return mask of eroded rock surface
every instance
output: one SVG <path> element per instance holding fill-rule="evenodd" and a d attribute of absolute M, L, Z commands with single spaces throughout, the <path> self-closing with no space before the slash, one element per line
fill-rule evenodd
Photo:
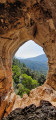
<path fill-rule="evenodd" d="M 36 88 L 30 91 L 29 97 L 27 94 L 24 94 L 22 98 L 21 99 L 18 95 L 16 98 L 14 105 L 12 109 L 13 110 L 16 108 L 21 107 L 19 108 L 23 108 L 30 105 L 31 104 L 35 104 L 37 106 L 41 105 L 40 104 L 41 99 L 42 100 L 46 100 L 52 103 L 53 106 L 56 106 L 56 91 L 54 90 L 52 90 L 54 89 L 49 86 L 44 84 L 44 85 Z"/>
<path fill-rule="evenodd" d="M 24 109 L 19 108 L 11 112 L 7 117 L 2 119 L 3 120 L 56 120 L 56 107 L 52 106 L 52 104 L 50 102 L 46 101 L 42 101 L 44 100 L 40 101 L 40 105 L 41 106 L 37 107 L 33 104 L 29 106 L 24 108 Z"/>
<path fill-rule="evenodd" d="M 17 105 L 15 107 L 14 104 L 15 103 L 17 98 L 13 90 L 12 75 L 12 58 L 15 53 L 20 46 L 25 42 L 31 39 L 41 46 L 42 46 L 45 52 L 47 57 L 48 57 L 48 64 L 49 68 L 47 77 L 46 82 L 43 87 L 47 86 L 47 88 L 48 89 L 48 85 L 50 89 L 53 89 L 54 93 L 55 94 L 49 94 L 47 90 L 46 95 L 45 95 L 43 91 L 44 91 L 43 88 L 41 89 L 43 93 L 39 90 L 39 96 L 41 96 L 37 99 L 40 100 L 42 99 L 42 97 L 47 99 L 47 97 L 46 96 L 50 96 L 50 100 L 49 100 L 51 103 L 51 99 L 55 102 L 52 104 L 55 104 L 56 100 L 56 64 L 56 0 L 0 0 L 0 120 L 2 116 L 4 113 L 4 109 L 6 112 L 6 114 L 10 113 L 14 106 L 15 109 Z M 36 100 L 33 100 L 33 96 L 30 103 L 30 105 L 32 101 L 34 101 Z M 34 94 L 36 94 L 35 91 Z M 37 98 L 35 97 L 34 97 L 35 99 Z M 28 104 L 27 101 L 26 103 Z M 23 102 L 22 105 L 23 107 Z M 38 92 L 38 89 L 37 90 Z M 53 96 L 55 97 L 52 97 Z"/>

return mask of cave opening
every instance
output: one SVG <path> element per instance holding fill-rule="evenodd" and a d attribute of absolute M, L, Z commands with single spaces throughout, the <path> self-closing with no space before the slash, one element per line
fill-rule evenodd
<path fill-rule="evenodd" d="M 56 6 L 56 2 L 51 0 L 49 1 L 38 0 L 38 3 L 35 2 L 37 1 L 29 0 L 31 1 L 25 0 L 18 0 L 22 2 L 16 2 L 16 0 L 0 0 L 0 21 L 0 94 L 1 100 L 0 114 L 0 118 L 2 118 L 5 110 L 7 115 L 12 111 L 13 105 L 15 110 L 16 106 L 15 104 L 18 103 L 17 107 L 22 106 L 20 107 L 24 106 L 24 107 L 28 105 L 33 104 L 39 105 L 40 100 L 47 100 L 51 102 L 52 104 L 56 106 Z M 17 94 L 16 96 L 13 88 L 12 73 L 12 57 L 17 50 L 24 42 L 25 42 L 29 40 L 33 40 L 38 44 L 43 47 L 44 50 L 46 55 L 48 58 L 48 68 L 49 66 L 47 78 L 45 83 L 40 87 L 39 88 L 32 91 L 27 102 L 24 98 L 23 101 L 21 98 L 21 103 L 17 98 Z M 18 105 L 19 103 L 21 104 L 19 105 Z M 18 3 L 20 4 L 17 4 Z"/>
<path fill-rule="evenodd" d="M 25 94 L 29 95 L 31 90 L 36 88 L 37 87 L 41 86 L 42 85 L 43 85 L 46 80 L 47 73 L 48 69 L 48 67 L 47 63 L 48 59 L 45 54 L 45 52 L 44 52 L 42 47 L 41 47 L 32 40 L 30 40 L 26 42 L 22 45 L 21 45 L 14 55 L 13 57 L 12 68 L 12 72 L 13 84 L 14 90 L 16 94 L 21 96 L 22 98 L 24 94 Z"/>

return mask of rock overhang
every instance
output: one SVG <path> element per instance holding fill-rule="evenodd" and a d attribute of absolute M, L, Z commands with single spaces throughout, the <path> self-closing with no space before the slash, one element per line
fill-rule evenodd
<path fill-rule="evenodd" d="M 56 1 L 48 0 L 47 1 L 43 0 L 9 0 L 0 0 L 0 95 L 2 99 L 1 104 L 2 109 L 1 114 L 1 116 L 4 111 L 4 110 L 8 104 L 7 105 L 9 98 L 10 100 L 11 93 L 13 92 L 12 77 L 12 57 L 18 48 L 25 42 L 31 39 L 41 46 L 42 46 L 48 58 L 48 64 L 49 68 L 47 77 L 46 84 L 47 84 L 53 88 L 56 92 Z M 8 100 L 4 101 L 5 97 L 7 99 L 8 96 Z M 13 101 L 15 100 L 15 96 L 14 95 Z M 3 100 L 3 105 L 2 103 Z M 3 106 L 4 104 L 4 108 Z M 12 105 L 13 107 L 13 104 Z"/>

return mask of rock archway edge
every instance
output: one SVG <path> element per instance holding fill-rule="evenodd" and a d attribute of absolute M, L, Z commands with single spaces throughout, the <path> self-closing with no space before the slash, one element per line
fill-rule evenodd
<path fill-rule="evenodd" d="M 48 58 L 48 64 L 49 68 L 46 82 L 41 89 L 43 93 L 43 95 L 39 89 L 39 95 L 42 94 L 43 98 L 47 99 L 46 97 L 49 94 L 50 98 L 51 100 L 49 101 L 53 100 L 53 103 L 56 99 L 54 94 L 56 91 L 56 0 L 46 0 L 48 1 L 42 0 L 43 1 L 37 0 L 39 1 L 33 0 L 35 1 L 31 0 L 27 1 L 19 0 L 20 1 L 13 0 L 13 3 L 12 0 L 0 0 L 0 9 L 1 7 L 0 14 L 0 107 L 0 116 L 4 115 L 3 114 L 5 110 L 7 115 L 12 109 L 12 107 L 15 101 L 16 97 L 16 96 L 13 90 L 12 77 L 12 57 L 16 51 L 20 46 L 21 45 L 25 42 L 29 40 L 33 40 L 34 41 L 38 44 L 43 47 L 44 50 L 46 55 Z M 49 88 L 46 91 L 46 96 L 44 95 L 44 89 L 47 88 L 45 89 Z M 48 91 L 50 88 L 52 92 L 53 90 L 53 94 L 49 91 L 49 93 L 47 91 Z M 52 95 L 54 96 L 52 100 L 52 96 Z M 42 99 L 41 95 L 40 98 Z M 31 103 L 33 101 L 32 99 Z M 36 103 L 35 101 L 34 103 Z"/>

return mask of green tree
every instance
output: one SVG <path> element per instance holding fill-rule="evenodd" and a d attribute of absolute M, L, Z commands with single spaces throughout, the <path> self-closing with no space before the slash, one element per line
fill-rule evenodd
<path fill-rule="evenodd" d="M 23 94 L 27 93 L 29 95 L 30 90 L 26 88 L 25 88 L 23 84 L 18 84 L 17 87 L 18 91 L 17 92 L 18 96 L 19 94 L 22 98 Z"/>
<path fill-rule="evenodd" d="M 20 68 L 16 65 L 15 65 L 13 66 L 12 66 L 13 78 L 15 83 L 18 83 L 19 81 L 19 77 L 21 73 L 21 72 Z"/>
<path fill-rule="evenodd" d="M 27 93 L 29 95 L 30 90 L 35 88 L 40 85 L 41 85 L 45 82 L 46 78 L 47 77 L 40 72 L 29 69 L 31 68 L 25 67 L 27 66 L 23 63 L 20 63 L 20 61 L 18 59 L 14 58 L 13 59 L 12 71 L 13 83 L 14 89 L 16 94 L 20 95 L 22 97 L 24 93 Z"/>
<path fill-rule="evenodd" d="M 39 85 L 38 81 L 31 78 L 31 76 L 29 76 L 26 74 L 22 74 L 22 84 L 23 84 L 25 88 L 30 89 L 30 90 L 38 86 L 39 86 Z"/>
<path fill-rule="evenodd" d="M 32 89 L 37 88 L 35 87 L 39 86 L 39 84 L 37 80 L 32 79 Z"/>
<path fill-rule="evenodd" d="M 16 65 L 20 67 L 21 67 L 22 64 L 19 62 L 21 61 L 15 58 L 13 58 L 12 65 Z"/>
<path fill-rule="evenodd" d="M 29 76 L 26 74 L 22 74 L 22 84 L 23 84 L 25 88 L 31 89 L 32 80 L 31 76 Z"/>
<path fill-rule="evenodd" d="M 46 77 L 42 74 L 41 74 L 38 79 L 39 85 L 45 84 L 43 83 L 46 81 Z"/>

